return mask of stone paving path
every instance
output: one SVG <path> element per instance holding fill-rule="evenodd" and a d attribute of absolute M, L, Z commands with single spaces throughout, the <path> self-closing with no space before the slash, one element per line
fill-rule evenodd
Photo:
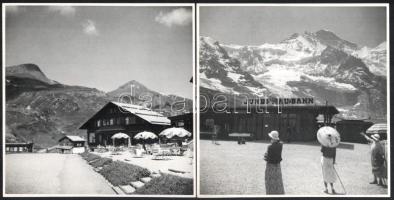
<path fill-rule="evenodd" d="M 37 154 L 31 153 L 29 154 L 7 154 L 5 157 L 5 193 L 8 194 L 87 194 L 116 194 L 104 178 L 93 170 L 91 166 L 77 154 Z"/>

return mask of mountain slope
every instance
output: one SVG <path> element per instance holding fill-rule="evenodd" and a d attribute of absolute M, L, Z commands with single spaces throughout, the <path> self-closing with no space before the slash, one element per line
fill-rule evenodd
<path fill-rule="evenodd" d="M 136 86 L 138 82 L 132 81 L 107 94 L 96 89 L 78 86 L 68 86 L 49 79 L 44 75 L 37 65 L 29 64 L 26 64 L 17 66 L 7 67 L 6 74 L 6 142 L 22 142 L 33 141 L 36 147 L 49 147 L 58 143 L 56 141 L 66 134 L 77 134 L 86 137 L 86 130 L 79 130 L 80 126 L 107 103 L 113 100 L 118 101 L 119 94 L 126 92 L 130 95 L 130 89 L 126 87 L 132 82 Z M 159 96 L 165 99 L 162 104 L 163 108 L 163 113 L 169 115 L 175 115 L 183 112 L 172 111 L 169 106 L 175 101 L 179 101 L 180 97 L 168 96 L 164 96 L 156 92 L 150 90 L 141 84 L 137 85 L 134 96 L 140 95 L 142 91 L 147 91 L 153 95 Z M 187 99 L 187 109 L 191 110 L 192 106 L 192 101 Z M 137 104 L 144 103 L 138 99 Z M 159 109 L 154 107 L 153 109 Z"/>
<path fill-rule="evenodd" d="M 172 116 L 192 112 L 193 102 L 191 99 L 189 99 L 174 95 L 165 95 L 155 91 L 151 90 L 142 84 L 135 80 L 133 80 L 124 84 L 118 88 L 114 90 L 107 93 L 112 101 L 118 101 L 131 103 L 145 106 L 163 114 L 166 116 Z"/>
<path fill-rule="evenodd" d="M 269 97 L 314 97 L 316 103 L 325 103 L 326 100 L 335 105 L 342 111 L 340 115 L 346 118 L 386 118 L 386 77 L 378 75 L 370 70 L 371 66 L 357 53 L 361 50 L 358 45 L 342 39 L 328 31 L 322 30 L 315 33 L 306 32 L 302 34 L 295 34 L 277 44 L 265 44 L 258 46 L 224 45 L 208 37 L 200 37 L 200 77 L 201 87 L 223 93 L 236 95 L 241 93 Z M 379 51 L 384 52 L 386 45 L 382 44 L 375 48 L 375 52 Z M 362 55 L 368 58 L 372 56 Z M 242 77 L 249 77 L 243 80 Z"/>

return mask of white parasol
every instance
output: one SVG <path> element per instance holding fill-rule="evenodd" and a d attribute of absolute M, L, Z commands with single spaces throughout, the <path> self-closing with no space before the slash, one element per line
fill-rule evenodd
<path fill-rule="evenodd" d="M 387 133 L 387 124 L 385 123 L 378 123 L 373 125 L 365 131 L 367 132 L 365 133 L 370 134 L 382 134 Z"/>
<path fill-rule="evenodd" d="M 159 135 L 161 136 L 165 136 L 167 138 L 173 138 L 175 136 L 182 138 L 183 137 L 190 137 L 192 134 L 188 131 L 182 128 L 174 127 L 170 128 L 168 128 L 162 131 Z"/>
<path fill-rule="evenodd" d="M 320 144 L 327 147 L 335 147 L 339 145 L 340 141 L 340 135 L 337 130 L 331 127 L 327 126 L 322 126 L 317 132 L 317 138 Z"/>
<path fill-rule="evenodd" d="M 155 134 L 151 132 L 146 131 L 142 131 L 144 132 L 141 132 L 135 135 L 134 138 L 135 139 L 145 139 L 143 140 L 150 139 L 155 139 L 159 137 Z"/>
<path fill-rule="evenodd" d="M 119 132 L 119 133 L 114 134 L 111 138 L 113 140 L 113 144 L 115 147 L 115 139 L 128 139 L 128 146 L 129 146 L 131 145 L 130 136 L 124 133 Z"/>

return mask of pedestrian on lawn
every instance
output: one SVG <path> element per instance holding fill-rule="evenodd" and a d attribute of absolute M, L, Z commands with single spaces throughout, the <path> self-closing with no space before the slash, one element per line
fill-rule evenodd
<path fill-rule="evenodd" d="M 268 134 L 271 139 L 271 144 L 268 145 L 267 151 L 264 156 L 264 160 L 268 163 L 266 163 L 265 176 L 265 182 L 266 194 L 283 194 L 285 193 L 283 184 L 281 168 L 280 163 L 282 160 L 282 156 L 281 158 L 283 144 L 280 142 L 279 135 L 278 131 L 273 130 L 275 131 L 272 131 Z"/>

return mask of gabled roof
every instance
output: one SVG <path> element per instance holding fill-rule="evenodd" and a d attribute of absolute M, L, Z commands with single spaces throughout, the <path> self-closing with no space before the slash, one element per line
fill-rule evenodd
<path fill-rule="evenodd" d="M 112 101 L 105 105 L 103 108 L 109 105 L 110 104 L 112 104 L 120 108 L 122 108 L 122 110 L 126 111 L 139 117 L 151 124 L 164 125 L 171 125 L 171 121 L 168 118 L 161 114 L 152 110 L 139 105 L 129 104 L 117 102 Z M 98 112 L 97 113 L 81 126 L 80 129 L 86 129 L 87 124 Z"/>
<path fill-rule="evenodd" d="M 171 123 L 171 121 L 166 117 L 159 113 L 144 107 L 136 105 L 130 104 L 121 103 L 117 102 L 110 102 L 112 103 L 133 114 L 134 114 L 148 122 L 152 124 L 165 125 L 170 125 Z"/>
<path fill-rule="evenodd" d="M 74 142 L 81 142 L 86 141 L 85 139 L 79 136 L 73 135 L 67 135 L 58 140 L 60 141 L 64 139 L 64 138 L 68 138 L 70 140 Z"/>

